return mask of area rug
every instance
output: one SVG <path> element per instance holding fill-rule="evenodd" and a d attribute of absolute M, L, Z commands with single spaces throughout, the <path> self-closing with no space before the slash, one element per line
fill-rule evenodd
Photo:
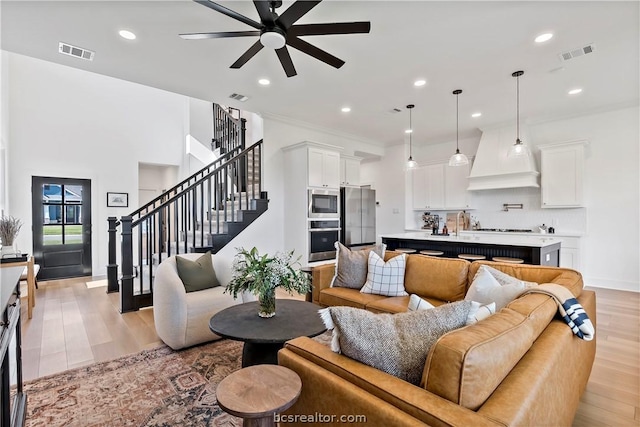
<path fill-rule="evenodd" d="M 25 383 L 24 389 L 27 394 L 27 426 L 68 426 L 79 427 L 114 426 L 178 426 L 193 427 L 216 426 L 242 426 L 242 420 L 227 414 L 218 407 L 216 397 L 216 387 L 221 380 L 232 372 L 239 369 L 241 364 L 242 342 L 223 340 L 176 352 L 165 346 L 109 361 L 71 370 L 45 377 Z"/>
<path fill-rule="evenodd" d="M 106 279 L 103 280 L 91 281 L 85 283 L 87 288 L 104 287 L 108 285 L 108 280 Z"/>

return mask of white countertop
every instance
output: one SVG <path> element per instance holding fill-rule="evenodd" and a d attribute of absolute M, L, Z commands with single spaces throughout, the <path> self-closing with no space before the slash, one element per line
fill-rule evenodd
<path fill-rule="evenodd" d="M 586 234 L 583 232 L 572 231 L 549 233 L 544 234 L 537 232 L 511 232 L 489 231 L 463 230 L 460 234 L 489 235 L 493 235 L 508 236 L 515 235 L 520 236 L 543 237 L 582 237 Z M 430 230 L 424 229 L 405 229 L 406 232 L 425 232 L 430 233 Z"/>
<path fill-rule="evenodd" d="M 456 236 L 452 234 L 448 236 L 439 236 L 433 235 L 428 231 L 412 232 L 391 234 L 384 234 L 379 237 L 384 238 L 419 240 L 448 242 L 471 243 L 505 245 L 532 247 L 545 247 L 562 241 L 553 235 L 536 233 L 500 233 L 492 234 L 485 232 L 462 232 L 460 236 Z"/>

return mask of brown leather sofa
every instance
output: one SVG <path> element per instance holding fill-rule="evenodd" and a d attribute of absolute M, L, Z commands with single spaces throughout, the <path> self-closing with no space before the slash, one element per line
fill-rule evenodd
<path fill-rule="evenodd" d="M 434 426 L 567 426 L 571 424 L 590 374 L 595 354 L 595 341 L 580 340 L 557 315 L 557 304 L 550 296 L 533 293 L 520 297 L 492 316 L 475 324 L 452 331 L 441 337 L 428 353 L 420 386 L 416 386 L 345 356 L 331 351 L 329 347 L 305 337 L 290 340 L 279 353 L 279 364 L 290 368 L 301 375 L 303 386 L 300 398 L 286 413 L 291 424 L 306 424 L 341 425 L 357 416 L 365 416 L 368 425 L 383 426 L 429 425 Z M 584 308 L 595 325 L 595 292 L 584 291 L 581 273 L 570 269 L 479 261 L 471 263 L 464 260 L 408 255 L 405 276 L 405 287 L 408 293 L 415 293 L 436 305 L 463 299 L 480 265 L 487 264 L 519 279 L 540 283 L 558 283 L 570 289 Z M 344 305 L 364 308 L 376 312 L 405 312 L 410 297 L 385 297 L 364 294 L 352 289 L 329 287 L 334 271 L 333 264 L 313 268 L 313 301 L 323 306 Z M 385 258 L 398 255 L 390 251 Z"/>

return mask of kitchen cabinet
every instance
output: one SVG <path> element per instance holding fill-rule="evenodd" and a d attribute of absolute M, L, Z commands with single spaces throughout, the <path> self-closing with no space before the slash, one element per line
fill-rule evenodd
<path fill-rule="evenodd" d="M 558 237 L 558 239 L 561 243 L 560 258 L 560 267 L 571 268 L 580 271 L 581 265 L 580 258 L 581 256 L 580 239 L 579 237 Z"/>
<path fill-rule="evenodd" d="M 340 156 L 338 152 L 328 151 L 315 148 L 308 148 L 308 187 L 314 187 L 338 189 L 340 186 Z"/>
<path fill-rule="evenodd" d="M 444 167 L 445 178 L 444 182 L 445 188 L 445 204 L 447 209 L 465 209 L 470 208 L 468 185 L 468 180 L 471 163 L 467 165 L 458 166 L 454 167 L 446 165 Z"/>
<path fill-rule="evenodd" d="M 360 158 L 343 157 L 340 158 L 340 186 L 353 186 L 360 187 Z"/>
<path fill-rule="evenodd" d="M 469 194 L 467 190 L 470 166 L 451 167 L 446 163 L 439 163 L 417 168 L 412 170 L 412 205 L 414 210 L 422 210 L 426 209 L 437 210 L 453 210 L 470 208 L 469 198 Z"/>
<path fill-rule="evenodd" d="M 567 142 L 539 146 L 541 154 L 541 182 L 542 208 L 560 208 L 583 207 L 583 201 L 584 148 L 587 141 L 571 141 Z"/>

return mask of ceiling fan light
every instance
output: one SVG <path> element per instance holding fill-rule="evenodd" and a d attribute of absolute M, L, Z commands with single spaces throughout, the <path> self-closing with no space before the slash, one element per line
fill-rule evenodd
<path fill-rule="evenodd" d="M 265 31 L 260 37 L 260 41 L 263 46 L 269 48 L 276 50 L 281 48 L 285 46 L 286 42 L 285 36 L 275 31 Z"/>

